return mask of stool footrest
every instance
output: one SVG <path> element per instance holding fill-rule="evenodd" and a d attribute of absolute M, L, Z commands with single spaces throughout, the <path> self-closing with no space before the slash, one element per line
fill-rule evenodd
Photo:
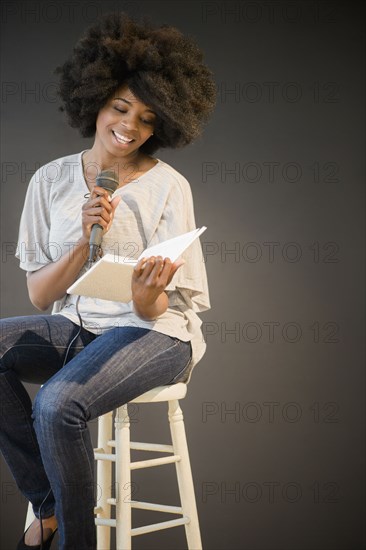
<path fill-rule="evenodd" d="M 166 464 L 178 462 L 182 459 L 179 455 L 172 455 L 174 456 L 160 457 L 162 458 L 151 459 L 140 461 L 131 462 L 130 465 L 131 470 L 141 469 L 144 468 L 153 467 Z"/>
<path fill-rule="evenodd" d="M 140 450 L 158 452 L 169 452 L 173 454 L 174 450 L 172 445 L 163 444 L 159 444 L 140 442 L 130 442 L 130 448 L 134 450 Z"/>
<path fill-rule="evenodd" d="M 151 503 L 140 501 L 130 501 L 131 508 L 140 509 L 170 513 L 177 514 L 183 514 L 183 508 L 176 506 Z M 108 498 L 107 503 L 114 506 L 116 505 L 116 498 Z M 95 513 L 99 513 L 102 509 L 101 507 L 93 509 Z"/>
<path fill-rule="evenodd" d="M 111 454 L 102 452 L 94 452 L 94 456 L 95 460 L 100 460 L 116 462 L 116 458 L 115 454 Z"/>
<path fill-rule="evenodd" d="M 170 520 L 154 524 L 152 524 L 136 528 L 131 529 L 131 535 L 134 536 L 141 535 L 160 530 L 176 527 L 187 524 L 191 521 L 188 517 L 184 517 L 178 519 Z"/>
<path fill-rule="evenodd" d="M 116 520 L 114 519 L 109 519 L 97 518 L 96 517 L 95 522 L 96 525 L 113 527 L 116 528 Z"/>
<path fill-rule="evenodd" d="M 169 452 L 173 454 L 174 450 L 172 445 L 164 444 L 158 444 L 142 442 L 134 442 L 130 441 L 130 449 L 135 450 L 139 450 L 157 452 Z M 110 440 L 106 443 L 110 447 L 115 448 L 116 446 L 115 440 Z M 102 451 L 99 449 L 95 449 L 95 451 Z"/>
<path fill-rule="evenodd" d="M 140 509 L 170 513 L 177 514 L 183 514 L 183 510 L 182 507 L 173 506 L 169 505 L 166 505 L 151 503 L 140 501 L 131 501 L 131 507 L 136 509 Z"/>

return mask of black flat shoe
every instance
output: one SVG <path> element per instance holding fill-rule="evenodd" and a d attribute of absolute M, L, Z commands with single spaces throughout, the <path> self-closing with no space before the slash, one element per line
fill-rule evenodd
<path fill-rule="evenodd" d="M 43 544 L 35 545 L 26 545 L 24 541 L 25 539 L 25 535 L 29 528 L 28 528 L 26 532 L 23 535 L 17 546 L 17 550 L 49 550 L 51 546 L 52 542 L 53 539 L 57 530 L 57 527 L 55 530 L 46 541 L 43 541 Z"/>

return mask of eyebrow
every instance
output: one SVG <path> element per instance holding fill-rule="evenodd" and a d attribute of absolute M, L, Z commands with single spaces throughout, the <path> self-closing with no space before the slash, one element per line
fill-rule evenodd
<path fill-rule="evenodd" d="M 126 99 L 124 98 L 116 97 L 112 99 L 117 100 L 119 100 L 123 101 L 129 105 L 132 105 L 132 103 Z M 147 108 L 146 110 L 150 112 L 155 115 L 157 114 L 152 110 Z"/>

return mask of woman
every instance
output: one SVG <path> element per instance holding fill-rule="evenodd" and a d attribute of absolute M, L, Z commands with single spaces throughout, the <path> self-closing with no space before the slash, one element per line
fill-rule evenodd
<path fill-rule="evenodd" d="M 49 548 L 58 527 L 60 549 L 95 549 L 93 453 L 87 422 L 127 402 L 155 386 L 189 381 L 193 368 L 203 355 L 205 348 L 197 313 L 210 308 L 205 269 L 199 242 L 193 243 L 183 256 L 183 260 L 173 263 L 167 258 L 153 257 L 138 262 L 132 275 L 132 302 L 120 303 L 82 297 L 79 302 L 65 290 L 86 270 L 91 226 L 98 222 L 103 228 L 102 254 L 109 252 L 137 258 L 146 247 L 196 228 L 192 198 L 188 181 L 171 166 L 151 155 L 160 148 L 185 146 L 198 136 L 214 107 L 215 88 L 210 71 L 202 62 L 202 53 L 194 43 L 173 27 L 136 23 L 123 13 L 106 15 L 80 39 L 69 59 L 57 71 L 60 76 L 59 94 L 71 126 L 78 128 L 84 137 L 94 136 L 93 148 L 49 162 L 35 173 L 30 182 L 21 219 L 17 255 L 26 273 L 30 300 L 42 312 L 53 304 L 52 314 L 2 319 L 0 374 L 0 441 L 1 449 L 20 490 L 32 503 L 36 518 L 19 542 L 18 548 L 41 548 Z M 120 185 L 112 196 L 95 183 L 97 174 L 104 169 L 114 169 Z M 33 406 L 22 382 L 43 383 Z"/>

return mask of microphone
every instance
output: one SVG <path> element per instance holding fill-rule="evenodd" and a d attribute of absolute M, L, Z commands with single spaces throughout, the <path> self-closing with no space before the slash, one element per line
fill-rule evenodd
<path fill-rule="evenodd" d="M 96 185 L 101 187 L 107 190 L 110 197 L 112 195 L 119 185 L 119 182 L 117 178 L 116 173 L 112 170 L 105 170 L 100 172 L 96 178 Z M 101 244 L 102 239 L 103 227 L 99 224 L 95 223 L 92 227 L 89 242 L 89 256 L 88 261 L 89 265 L 94 262 L 99 248 Z"/>

